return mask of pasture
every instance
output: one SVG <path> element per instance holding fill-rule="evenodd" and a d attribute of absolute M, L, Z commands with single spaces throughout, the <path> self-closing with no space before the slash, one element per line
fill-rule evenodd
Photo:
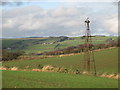
<path fill-rule="evenodd" d="M 24 69 L 28 66 L 30 67 L 27 69 L 31 69 L 40 68 L 37 66 L 42 65 L 40 66 L 50 65 L 59 67 L 63 67 L 69 69 L 75 70 L 77 69 L 81 71 L 83 70 L 83 58 L 84 54 L 77 54 L 79 55 L 67 56 L 62 57 L 56 56 L 58 57 L 53 57 L 44 59 L 26 60 L 17 60 L 5 62 L 3 62 L 3 66 L 8 67 L 16 67 Z M 96 68 L 98 73 L 118 73 L 118 48 L 111 48 L 113 49 L 109 49 L 98 51 L 96 51 L 94 52 L 95 56 Z"/>
<path fill-rule="evenodd" d="M 56 49 L 61 48 L 65 48 L 71 46 L 75 46 L 84 43 L 84 39 L 80 38 L 82 37 L 70 37 L 73 39 L 64 40 L 60 42 L 55 42 L 60 40 L 60 38 L 53 37 L 55 38 L 29 38 L 9 39 L 3 39 L 3 49 L 11 48 L 10 50 L 12 51 L 21 50 L 26 52 L 25 57 L 27 53 L 28 55 L 28 59 L 22 58 L 24 59 L 17 59 L 15 60 L 2 62 L 2 66 L 8 68 L 16 67 L 20 70 L 26 69 L 27 71 L 17 71 L 3 70 L 2 73 L 3 76 L 2 81 L 3 88 L 118 88 L 118 80 L 116 79 L 107 78 L 103 77 L 96 77 L 91 75 L 75 74 L 71 73 L 45 72 L 40 72 L 32 71 L 32 69 L 40 69 L 41 66 L 51 65 L 54 67 L 58 67 L 66 69 L 73 71 L 78 70 L 81 72 L 84 71 L 83 67 L 84 53 L 79 53 L 71 55 L 61 56 L 63 55 L 54 55 L 54 57 L 51 56 L 50 58 L 38 59 L 44 56 L 38 56 L 32 55 L 29 53 L 40 53 L 42 52 L 55 50 L 55 46 L 59 44 Z M 118 49 L 120 48 L 110 48 L 108 49 L 98 50 L 94 51 L 97 74 L 118 74 Z M 108 43 L 105 41 L 111 38 L 116 41 L 118 37 L 92 37 L 92 39 L 94 43 L 92 44 L 103 44 Z M 29 57 L 33 57 L 33 59 L 29 59 Z"/>
<path fill-rule="evenodd" d="M 105 78 L 98 77 L 92 76 L 82 75 L 66 74 L 62 73 L 48 72 L 42 72 L 26 71 L 12 71 L 6 70 L 8 71 L 3 71 L 3 88 L 109 88 L 107 87 L 112 88 L 118 88 L 118 80 Z"/>
<path fill-rule="evenodd" d="M 85 40 L 81 38 L 83 37 L 69 37 L 69 39 L 64 39 L 66 40 L 61 41 L 58 40 L 62 40 L 61 39 L 61 37 L 55 37 L 51 38 L 49 37 L 45 37 L 43 38 L 26 38 L 10 39 L 3 39 L 2 42 L 2 46 L 3 44 L 2 48 L 4 49 L 11 48 L 12 51 L 19 50 L 25 51 L 27 53 L 25 54 L 34 53 L 39 53 L 47 51 L 53 51 L 55 47 L 55 46 L 59 44 L 59 46 L 55 49 L 59 49 L 58 48 L 60 49 L 65 48 L 72 46 L 75 46 L 80 44 L 84 44 L 84 42 Z M 115 36 L 108 36 L 104 37 L 92 37 L 93 44 L 103 44 L 107 43 L 106 40 L 111 38 L 111 39 L 116 41 L 117 39 L 117 37 Z M 59 41 L 60 42 L 56 42 L 58 41 Z"/>

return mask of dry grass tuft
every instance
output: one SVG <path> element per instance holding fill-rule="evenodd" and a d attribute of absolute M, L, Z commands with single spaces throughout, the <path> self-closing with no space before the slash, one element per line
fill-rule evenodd
<path fill-rule="evenodd" d="M 120 79 L 119 77 L 120 75 L 116 74 L 109 74 L 103 73 L 105 74 L 100 75 L 100 77 L 103 77 L 115 79 Z"/>
<path fill-rule="evenodd" d="M 55 68 L 53 66 L 49 65 L 45 66 L 42 68 L 42 71 L 48 72 L 53 70 Z"/>
<path fill-rule="evenodd" d="M 101 74 L 103 75 L 99 75 L 102 77 L 106 77 L 107 74 L 105 73 Z"/>
<path fill-rule="evenodd" d="M 13 67 L 9 69 L 15 71 L 19 69 L 17 67 Z"/>
<path fill-rule="evenodd" d="M 82 74 L 90 74 L 86 71 L 83 71 Z"/>

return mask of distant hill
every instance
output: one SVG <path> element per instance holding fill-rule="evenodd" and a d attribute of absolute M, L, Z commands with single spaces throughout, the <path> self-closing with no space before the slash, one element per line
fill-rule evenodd
<path fill-rule="evenodd" d="M 27 53 L 35 53 L 33 52 L 37 53 L 49 51 L 54 51 L 52 50 L 59 48 L 57 49 L 62 48 L 60 49 L 72 46 L 75 46 L 80 44 L 84 44 L 84 39 L 81 37 L 71 37 L 61 36 L 59 37 L 32 37 L 24 38 L 8 39 L 2 39 L 2 49 L 8 49 L 13 51 L 18 50 L 22 50 L 26 52 Z M 98 37 L 92 37 L 93 43 L 94 44 L 102 44 L 106 43 L 106 40 L 113 39 L 115 41 L 117 41 L 117 36 L 100 36 Z M 9 49 L 10 48 L 12 49 Z"/>
<path fill-rule="evenodd" d="M 100 37 L 107 37 L 104 35 L 95 35 L 93 36 Z"/>

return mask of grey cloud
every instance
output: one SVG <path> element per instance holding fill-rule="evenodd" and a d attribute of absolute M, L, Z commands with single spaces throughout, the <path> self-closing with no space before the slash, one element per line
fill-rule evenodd
<path fill-rule="evenodd" d="M 82 35 L 86 32 L 85 31 L 84 21 L 88 15 L 92 15 L 83 10 L 85 9 L 80 9 L 75 7 L 63 8 L 65 7 L 60 7 L 52 9 L 44 9 L 40 7 L 36 6 L 28 6 L 26 7 L 19 7 L 11 10 L 7 10 L 3 11 L 3 37 L 17 37 L 34 36 L 58 36 L 62 35 L 73 36 L 77 36 Z M 110 27 L 106 27 L 106 29 L 104 25 L 102 25 L 102 20 L 106 17 L 103 15 L 94 15 L 96 16 L 91 16 L 91 30 L 93 34 L 97 34 L 95 33 L 102 34 L 104 31 L 104 34 L 109 34 L 110 32 L 111 34 Z M 111 20 L 111 23 L 107 23 L 110 25 L 112 22 Z M 108 20 L 107 17 L 106 20 Z M 98 19 L 99 17 L 99 21 Z M 107 29 L 109 30 L 106 30 Z"/>
<path fill-rule="evenodd" d="M 29 6 L 25 7 L 21 7 L 23 8 L 19 7 L 9 10 L 3 10 L 2 12 L 3 18 L 7 18 L 18 17 L 24 17 L 22 18 L 26 17 L 24 16 L 31 17 L 34 15 L 38 15 L 38 16 L 44 13 L 43 11 L 45 11 L 43 9 L 37 6 Z M 27 16 L 28 15 L 30 16 Z"/>
<path fill-rule="evenodd" d="M 19 6 L 23 4 L 23 2 L 0 2 L 0 5 L 5 6 L 7 5 L 12 6 Z"/>

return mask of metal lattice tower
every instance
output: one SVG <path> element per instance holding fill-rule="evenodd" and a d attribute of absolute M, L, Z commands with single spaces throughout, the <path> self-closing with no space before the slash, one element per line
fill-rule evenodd
<path fill-rule="evenodd" d="M 88 17 L 85 21 L 86 30 L 85 34 L 85 38 L 84 51 L 85 52 L 84 57 L 84 71 L 88 71 L 86 72 L 91 73 L 95 75 L 96 75 L 96 68 L 95 64 L 94 55 L 93 49 L 92 40 L 90 32 L 90 21 Z"/>

